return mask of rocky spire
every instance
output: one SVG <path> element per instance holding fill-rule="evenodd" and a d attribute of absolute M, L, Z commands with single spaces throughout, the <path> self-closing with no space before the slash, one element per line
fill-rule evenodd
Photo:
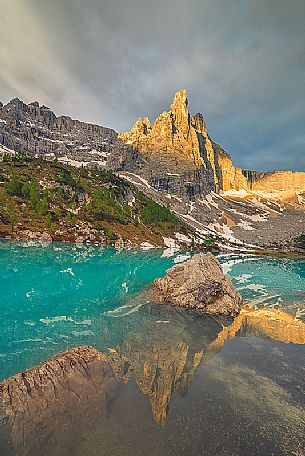
<path fill-rule="evenodd" d="M 151 124 L 149 118 L 145 116 L 143 120 L 140 116 L 131 129 L 130 134 L 135 138 L 143 136 L 141 135 L 146 135 L 150 132 L 151 128 Z"/>
<path fill-rule="evenodd" d="M 171 116 L 173 120 L 174 126 L 182 133 L 187 133 L 189 129 L 190 123 L 190 118 L 188 110 L 188 103 L 186 89 L 180 89 L 175 95 L 172 103 L 170 109 Z"/>
<path fill-rule="evenodd" d="M 194 192 L 208 193 L 210 191 L 226 190 L 232 188 L 240 189 L 247 186 L 246 181 L 239 169 L 234 168 L 230 157 L 222 151 L 211 139 L 208 134 L 203 116 L 199 113 L 191 116 L 188 110 L 188 102 L 186 89 L 181 89 L 175 94 L 169 110 L 160 114 L 152 126 L 147 118 L 139 118 L 130 132 L 121 133 L 118 137 L 143 155 L 148 159 L 155 178 L 160 180 L 161 184 L 171 175 L 180 176 L 187 179 L 188 184 L 197 186 Z"/>

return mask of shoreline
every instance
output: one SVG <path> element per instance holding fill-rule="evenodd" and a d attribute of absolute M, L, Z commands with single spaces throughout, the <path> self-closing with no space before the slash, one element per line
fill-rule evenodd
<path fill-rule="evenodd" d="M 46 232 L 38 233 L 42 235 L 45 233 L 49 235 L 49 238 L 39 237 L 33 237 L 31 238 L 3 236 L 0 233 L 0 241 L 25 242 L 35 242 L 43 244 L 59 243 L 70 244 L 92 247 L 111 247 L 119 250 L 121 249 L 149 251 L 152 250 L 171 250 L 177 252 L 181 251 L 192 252 L 211 252 L 215 254 L 237 255 L 241 254 L 269 257 L 305 259 L 305 252 L 287 251 L 258 250 L 242 249 L 234 248 L 234 250 L 230 249 L 218 249 L 206 247 L 202 248 L 193 248 L 187 245 L 171 247 L 164 245 L 155 245 L 143 242 L 141 244 L 137 244 L 130 241 L 125 241 L 121 239 L 111 243 L 101 243 L 97 241 L 93 241 L 87 240 L 80 242 L 68 238 L 64 239 L 54 239 Z"/>

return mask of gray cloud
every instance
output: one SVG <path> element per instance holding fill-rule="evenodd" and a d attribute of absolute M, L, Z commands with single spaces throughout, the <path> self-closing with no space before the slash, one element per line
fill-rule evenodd
<path fill-rule="evenodd" d="M 205 115 L 211 136 L 231 154 L 235 163 L 243 167 L 265 170 L 277 168 L 305 169 L 305 82 L 304 42 L 305 5 L 303 0 L 207 0 L 141 0 L 0 0 L 0 98 L 4 101 L 16 96 L 27 102 L 37 100 L 48 105 L 58 113 L 112 127 L 119 131 L 128 129 L 138 116 L 148 115 L 152 120 L 169 105 L 174 92 L 182 87 L 187 87 L 191 112 L 201 112 Z"/>

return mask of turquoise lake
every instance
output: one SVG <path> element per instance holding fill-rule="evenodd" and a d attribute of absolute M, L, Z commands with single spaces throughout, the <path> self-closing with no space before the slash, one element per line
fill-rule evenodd
<path fill-rule="evenodd" d="M 193 318 L 164 306 L 153 305 L 140 301 L 136 294 L 157 277 L 162 277 L 169 267 L 188 258 L 190 253 L 162 251 L 121 250 L 61 243 L 42 246 L 0 240 L 0 381 L 32 367 L 63 350 L 81 345 L 92 345 L 102 352 L 114 355 L 112 367 L 120 377 L 117 393 L 108 410 L 107 419 L 98 416 L 95 424 L 80 424 L 80 433 L 91 437 L 81 439 L 73 449 L 58 445 L 58 455 L 74 454 L 99 455 L 168 455 L 303 454 L 304 396 L 305 365 L 304 361 L 305 279 L 305 259 L 261 257 L 250 255 L 218 255 L 222 266 L 251 308 L 259 312 L 244 319 L 243 323 L 216 321 L 209 317 Z M 147 382 L 152 369 L 159 388 Z M 189 357 L 179 375 L 179 368 L 186 349 Z M 234 323 L 239 325 L 237 330 L 226 333 L 226 327 L 233 327 Z M 118 355 L 124 365 L 126 369 L 118 368 Z M 49 449 L 46 445 L 45 454 L 56 454 Z M 99 421 L 103 434 L 96 428 Z M 265 310 L 278 313 L 265 314 Z"/>

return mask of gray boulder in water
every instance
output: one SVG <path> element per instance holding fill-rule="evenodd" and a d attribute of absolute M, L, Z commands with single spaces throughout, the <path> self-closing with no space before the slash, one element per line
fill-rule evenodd
<path fill-rule="evenodd" d="M 195 255 L 189 260 L 184 263 L 180 264 L 168 269 L 165 277 L 157 279 L 153 282 L 153 289 L 156 300 L 160 302 L 196 310 L 208 314 L 215 314 L 229 316 L 235 316 L 240 312 L 240 308 L 242 301 L 241 295 L 237 292 L 229 278 L 223 272 L 220 263 L 211 253 L 205 254 L 201 253 Z"/>

